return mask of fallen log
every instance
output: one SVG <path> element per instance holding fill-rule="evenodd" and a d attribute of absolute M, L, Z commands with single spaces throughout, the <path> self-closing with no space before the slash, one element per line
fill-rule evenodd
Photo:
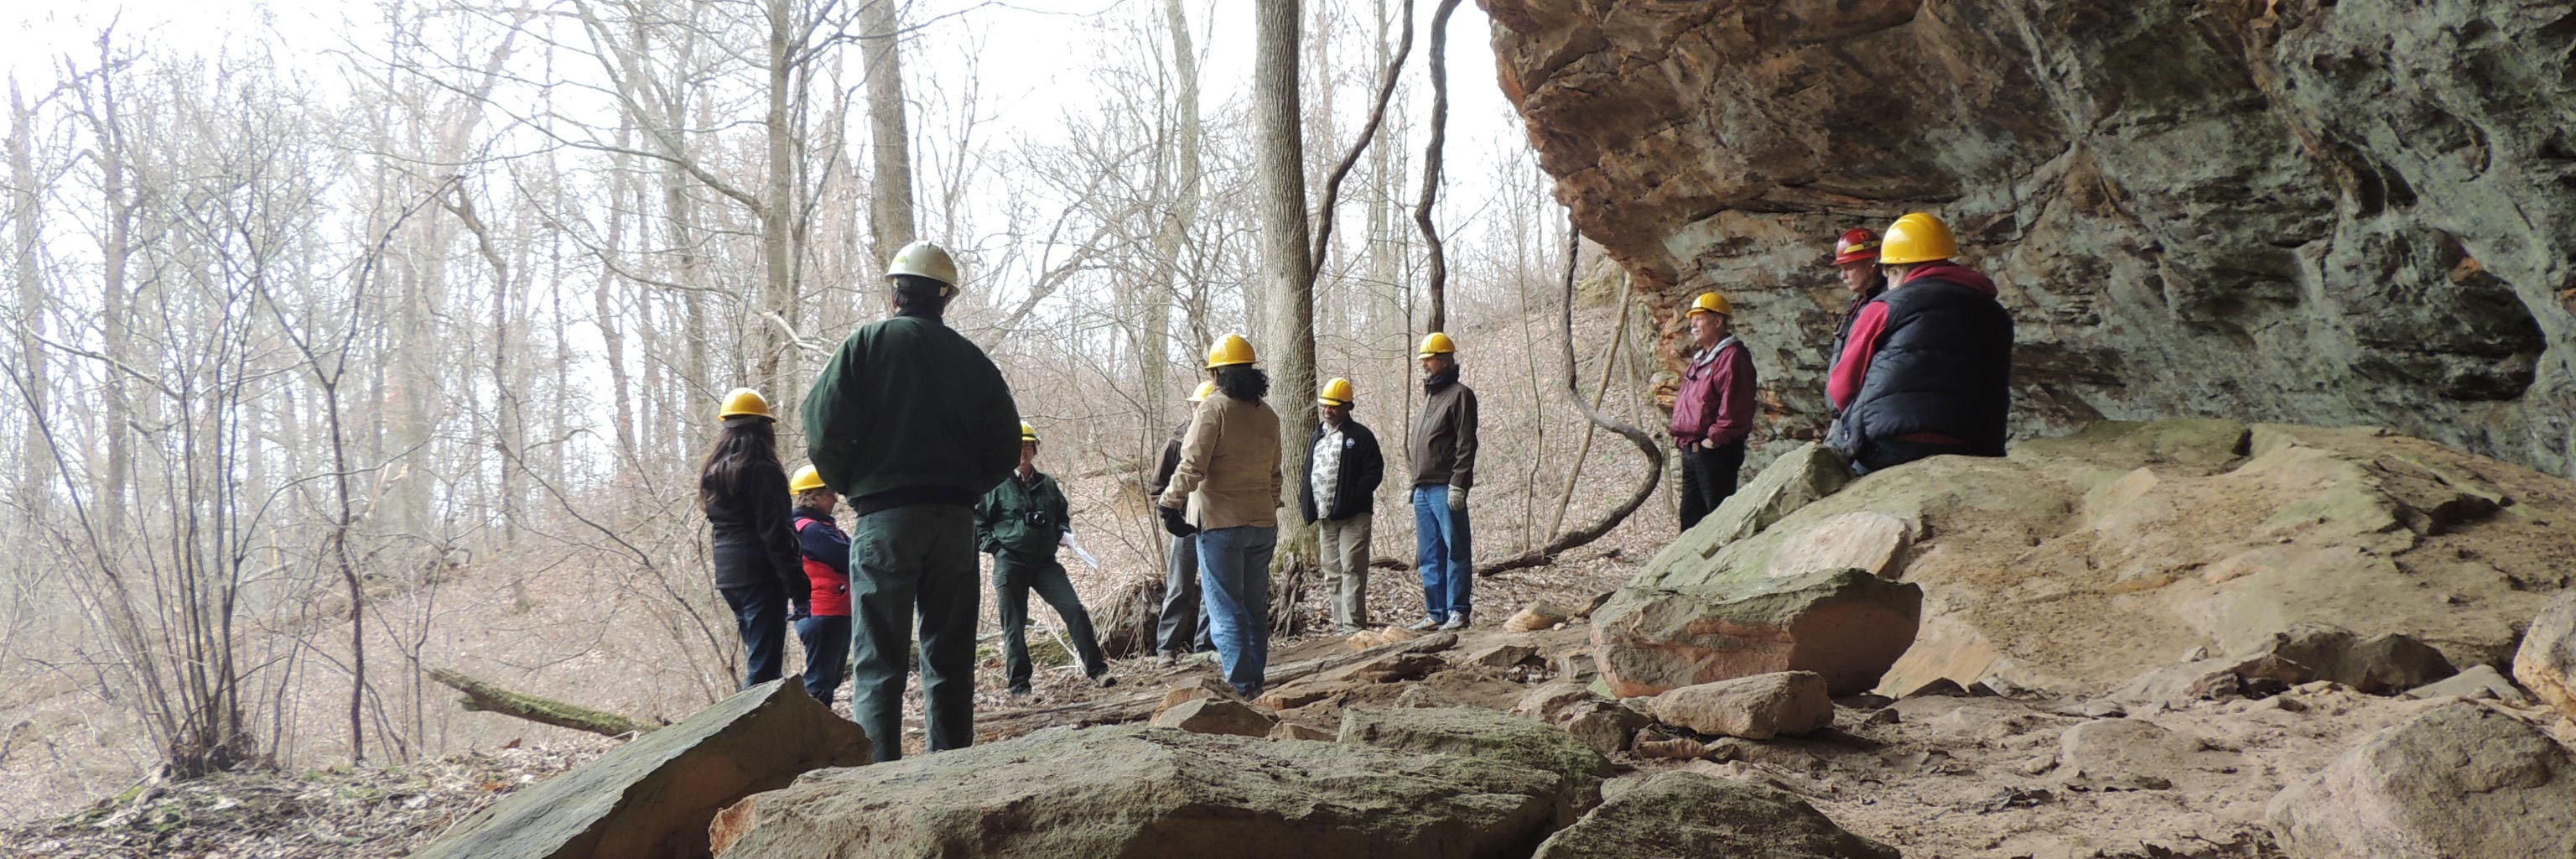
<path fill-rule="evenodd" d="M 464 694 L 459 703 L 467 711 L 491 712 L 545 724 L 613 737 L 645 733 L 660 728 L 659 724 L 505 689 L 449 669 L 435 669 L 430 672 L 431 678 Z"/>

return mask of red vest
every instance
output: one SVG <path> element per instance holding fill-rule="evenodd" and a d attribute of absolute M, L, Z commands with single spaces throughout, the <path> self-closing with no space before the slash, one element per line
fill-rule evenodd
<path fill-rule="evenodd" d="M 805 554 L 802 558 L 803 569 L 811 585 L 810 614 L 819 617 L 846 617 L 851 615 L 851 608 L 847 577 L 826 562 Z M 837 529 L 822 520 L 800 517 L 794 520 L 794 527 L 801 533 L 809 526 L 820 525 L 837 533 Z"/>

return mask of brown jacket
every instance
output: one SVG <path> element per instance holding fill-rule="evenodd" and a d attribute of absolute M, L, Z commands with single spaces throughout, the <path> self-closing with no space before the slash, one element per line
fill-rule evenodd
<path fill-rule="evenodd" d="M 1457 369 L 1453 367 L 1441 375 L 1425 382 L 1425 396 L 1422 415 L 1415 425 L 1408 447 L 1415 473 L 1413 486 L 1448 485 L 1472 490 L 1478 443 L 1477 399 L 1473 391 L 1457 379 Z"/>
<path fill-rule="evenodd" d="M 1242 526 L 1275 527 L 1282 486 L 1279 418 L 1267 404 L 1257 400 L 1246 402 L 1218 392 L 1200 403 L 1182 440 L 1180 459 L 1158 501 L 1162 507 L 1186 507 L 1187 520 L 1204 530 Z"/>

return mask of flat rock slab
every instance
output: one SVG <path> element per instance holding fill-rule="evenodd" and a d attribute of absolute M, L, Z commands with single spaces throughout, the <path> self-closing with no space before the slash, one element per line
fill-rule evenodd
<path fill-rule="evenodd" d="M 2406 696 L 2417 698 L 2430 698 L 2450 696 L 2499 700 L 2516 705 L 2530 705 L 2532 698 L 2494 667 L 2489 665 L 2476 665 L 2449 678 L 2405 691 Z"/>
<path fill-rule="evenodd" d="M 518 792 L 456 825 L 414 856 L 447 859 L 566 859 L 573 857 L 704 857 L 710 855 L 706 832 L 717 811 L 752 794 L 784 787 L 805 772 L 827 767 L 857 767 L 870 761 L 872 748 L 863 731 L 785 681 L 772 681 L 736 694 L 672 726 L 648 733 L 582 766 Z"/>
<path fill-rule="evenodd" d="M 2142 719 L 2111 718 L 2081 723 L 2061 733 L 2056 776 L 2060 784 L 2081 789 L 2136 790 L 2160 790 L 2171 788 L 2177 780 L 2201 773 L 2217 773 L 2239 762 L 2234 755 L 2214 750 L 2198 737 L 2178 733 Z"/>
<path fill-rule="evenodd" d="M 1854 511 L 1830 516 L 1783 541 L 1772 555 L 1765 574 L 1770 577 L 1787 577 L 1847 568 L 1859 569 L 1881 578 L 1900 579 L 1903 560 L 1916 535 L 1917 527 L 1903 518 L 1875 511 Z"/>
<path fill-rule="evenodd" d="M 1798 671 L 1766 674 L 1674 689 L 1653 698 L 1649 708 L 1656 721 L 1708 735 L 1761 740 L 1783 735 L 1803 735 L 1830 726 L 1833 715 L 1833 704 L 1824 678 L 1812 672 Z"/>
<path fill-rule="evenodd" d="M 1542 843 L 1533 859 L 1592 859 L 1599 856 L 1626 859 L 1704 859 L 1708 857 L 1761 857 L 1765 859 L 1900 859 L 1897 849 L 1845 831 L 1800 798 L 1782 791 L 1687 771 L 1662 774 L 1617 796 Z"/>
<path fill-rule="evenodd" d="M 1205 697 L 1190 699 L 1154 716 L 1149 723 L 1153 726 L 1203 734 L 1221 734 L 1252 737 L 1267 737 L 1276 725 L 1275 717 L 1252 706 L 1230 698 Z"/>
<path fill-rule="evenodd" d="M 2483 704 L 2461 701 L 2439 706 L 2374 735 L 2314 775 L 2284 790 L 2267 805 L 2265 819 L 2285 854 L 2296 859 L 2371 857 L 2375 859 L 2576 859 L 2576 759 L 2547 733 Z"/>
<path fill-rule="evenodd" d="M 1309 859 L 1320 856 L 1398 856 L 1437 859 L 1523 855 L 1552 829 L 1560 776 L 1504 760 L 1407 752 L 1356 744 L 1288 742 L 1120 726 L 1055 731 L 872 766 L 814 772 L 785 789 L 755 795 L 725 810 L 710 831 L 719 855 L 732 859 L 1115 856 L 1127 859 Z"/>

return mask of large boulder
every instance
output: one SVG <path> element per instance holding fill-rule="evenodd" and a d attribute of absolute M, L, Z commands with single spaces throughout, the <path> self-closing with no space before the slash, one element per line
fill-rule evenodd
<path fill-rule="evenodd" d="M 2549 735 L 2522 721 L 2480 704 L 2455 700 L 2375 734 L 2319 772 L 2281 792 L 2266 808 L 2265 820 L 2287 855 L 2296 859 L 2576 859 L 2576 759 Z"/>
<path fill-rule="evenodd" d="M 1807 505 L 1832 494 L 1852 480 L 1848 464 L 1829 447 L 1805 442 L 1782 454 L 1666 548 L 1650 565 L 1659 566 L 1690 558 L 1706 559 L 1730 543 L 1751 537 Z"/>
<path fill-rule="evenodd" d="M 1052 731 L 884 764 L 811 773 L 787 788 L 753 796 L 725 810 L 709 831 L 718 854 L 729 859 L 961 856 L 1298 859 L 1319 856 L 1495 857 L 1523 853 L 1553 828 L 1562 776 L 1498 758 L 1414 753 L 1357 744 L 1290 742 L 1122 726 Z"/>
<path fill-rule="evenodd" d="M 1337 741 L 1398 750 L 1458 755 L 1499 760 L 1553 773 L 1562 778 L 1558 825 L 1567 824 L 1600 802 L 1600 784 L 1613 770 L 1602 753 L 1564 729 L 1477 707 L 1441 707 L 1437 708 L 1346 709 Z"/>
<path fill-rule="evenodd" d="M 646 734 L 582 766 L 517 792 L 454 826 L 414 856 L 444 859 L 570 859 L 574 857 L 706 857 L 708 823 L 721 809 L 755 793 L 785 787 L 803 773 L 827 767 L 857 767 L 870 761 L 872 748 L 862 730 L 786 681 L 774 681 L 744 690 L 675 724 Z"/>
<path fill-rule="evenodd" d="M 2555 598 L 2534 618 L 2514 659 L 2514 677 L 2525 687 L 2569 718 L 2576 719 L 2576 591 L 2567 591 Z"/>
<path fill-rule="evenodd" d="M 1701 773 L 1682 771 L 1664 773 L 1615 797 L 1541 844 L 1534 859 L 1586 859 L 1616 856 L 1625 859 L 1701 859 L 1705 857 L 1763 857 L 1767 859 L 1899 859 L 1901 854 L 1894 848 L 1845 831 L 1797 796 L 1775 789 L 1717 778 Z"/>
<path fill-rule="evenodd" d="M 1782 578 L 1749 577 L 1680 589 L 1624 590 L 1595 616 L 1592 638 L 1604 683 L 1620 697 L 1655 695 L 1674 688 L 1781 671 L 1811 671 L 1823 676 L 1834 696 L 1866 692 L 1913 642 L 1923 594 L 1915 584 L 1890 582 L 1864 571 L 1847 569 Z"/>
<path fill-rule="evenodd" d="M 1804 735 L 1831 725 L 1834 709 L 1825 679 L 1811 672 L 1797 671 L 1765 674 L 1673 689 L 1654 697 L 1648 708 L 1657 721 L 1703 734 L 1761 740 L 1783 735 Z"/>

